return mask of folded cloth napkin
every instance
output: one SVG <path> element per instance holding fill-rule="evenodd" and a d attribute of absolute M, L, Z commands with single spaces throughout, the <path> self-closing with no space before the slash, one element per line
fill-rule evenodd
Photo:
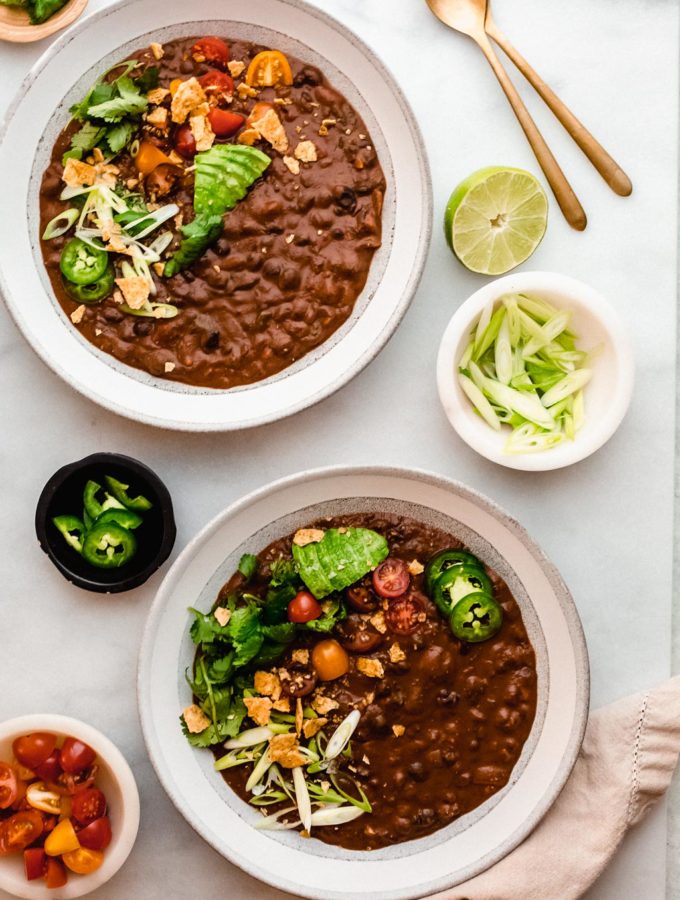
<path fill-rule="evenodd" d="M 532 834 L 510 854 L 484 873 L 449 890 L 433 895 L 439 900 L 571 900 L 582 896 L 610 861 L 628 829 L 642 820 L 669 785 L 680 753 L 680 675 L 651 690 L 625 698 L 593 713 L 589 720 L 582 748 L 572 773 L 557 801 Z"/>

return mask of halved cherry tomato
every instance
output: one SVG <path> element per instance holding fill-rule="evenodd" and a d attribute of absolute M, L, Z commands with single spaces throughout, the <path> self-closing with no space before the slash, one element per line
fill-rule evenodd
<path fill-rule="evenodd" d="M 87 825 L 99 818 L 105 815 L 107 806 L 104 794 L 98 788 L 88 788 L 78 792 L 72 797 L 72 814 L 76 821 L 83 825 Z"/>
<path fill-rule="evenodd" d="M 91 823 L 77 833 L 81 846 L 93 850 L 103 850 L 107 848 L 111 841 L 112 837 L 112 832 L 109 817 L 103 816 Z"/>
<path fill-rule="evenodd" d="M 407 635 L 413 633 L 420 623 L 424 610 L 424 605 L 417 596 L 410 594 L 391 601 L 385 614 L 385 619 L 388 627 L 392 632 L 403 635 Z"/>
<path fill-rule="evenodd" d="M 34 880 L 43 877 L 47 871 L 47 858 L 43 848 L 32 848 L 24 850 L 24 860 L 25 872 L 27 880 Z"/>
<path fill-rule="evenodd" d="M 13 852 L 21 852 L 32 843 L 40 837 L 43 832 L 43 820 L 41 814 L 34 810 L 21 810 L 0 824 L 0 855 Z"/>
<path fill-rule="evenodd" d="M 211 69 L 197 80 L 206 93 L 210 92 L 228 95 L 232 95 L 234 91 L 234 82 L 231 76 L 219 70 Z"/>
<path fill-rule="evenodd" d="M 246 76 L 246 83 L 251 86 L 259 87 L 272 86 L 280 84 L 290 85 L 294 82 L 290 65 L 284 54 L 277 50 L 266 50 L 257 54 L 249 65 Z"/>
<path fill-rule="evenodd" d="M 35 774 L 44 781 L 49 782 L 55 782 L 62 772 L 62 768 L 60 758 L 60 751 L 55 749 L 45 762 L 35 768 Z"/>
<path fill-rule="evenodd" d="M 393 557 L 388 557 L 373 571 L 372 580 L 375 591 L 382 597 L 390 599 L 404 595 L 410 586 L 410 576 L 407 565 L 404 561 Z"/>
<path fill-rule="evenodd" d="M 359 584 L 348 588 L 345 595 L 348 603 L 351 607 L 359 612 L 371 612 L 375 610 L 377 606 L 377 600 L 374 594 L 364 584 Z"/>
<path fill-rule="evenodd" d="M 140 143 L 138 152 L 134 158 L 135 165 L 138 171 L 144 176 L 148 175 L 158 166 L 162 164 L 172 164 L 170 158 L 153 143 L 145 140 Z"/>
<path fill-rule="evenodd" d="M 349 658 L 343 647 L 335 639 L 327 639 L 316 644 L 312 652 L 312 664 L 319 678 L 323 681 L 329 681 L 343 676 L 349 670 Z"/>
<path fill-rule="evenodd" d="M 300 591 L 296 595 L 288 604 L 287 611 L 289 621 L 296 623 L 304 623 L 319 618 L 322 613 L 322 608 L 316 599 L 310 592 L 304 591 Z"/>
<path fill-rule="evenodd" d="M 47 837 L 44 844 L 45 852 L 50 856 L 58 856 L 68 852 L 80 848 L 80 843 L 76 833 L 73 824 L 70 819 L 64 819 L 57 824 Z"/>
<path fill-rule="evenodd" d="M 18 761 L 29 769 L 33 770 L 47 759 L 56 747 L 57 736 L 49 733 L 36 732 L 17 738 L 13 743 L 13 752 Z"/>
<path fill-rule="evenodd" d="M 54 791 L 50 790 L 46 784 L 40 780 L 27 786 L 26 798 L 30 806 L 35 809 L 45 812 L 52 815 L 59 815 L 61 811 L 61 796 Z"/>
<path fill-rule="evenodd" d="M 10 765 L 4 762 L 0 762 L 0 809 L 7 809 L 16 804 L 25 794 L 26 786 L 18 777 L 16 770 Z"/>
<path fill-rule="evenodd" d="M 183 124 L 176 129 L 173 141 L 176 152 L 185 159 L 190 160 L 194 157 L 197 151 L 195 138 L 188 124 Z"/>
<path fill-rule="evenodd" d="M 102 864 L 105 856 L 102 852 L 85 848 L 77 848 L 79 849 L 64 853 L 62 857 L 64 864 L 72 871 L 78 874 L 84 875 L 89 874 L 97 870 Z"/>
<path fill-rule="evenodd" d="M 70 774 L 78 774 L 93 764 L 96 758 L 96 753 L 90 746 L 75 738 L 67 737 L 61 749 L 61 756 L 60 760 L 63 770 Z"/>
<path fill-rule="evenodd" d="M 184 79 L 176 78 L 171 81 L 169 85 L 169 89 L 172 96 L 174 96 L 183 80 Z"/>
<path fill-rule="evenodd" d="M 67 872 L 65 867 L 61 861 L 55 858 L 49 858 L 47 862 L 46 883 L 48 888 L 52 889 L 64 886 L 67 882 L 68 878 Z"/>
<path fill-rule="evenodd" d="M 198 62 L 206 62 L 221 68 L 226 68 L 229 58 L 229 49 L 225 42 L 218 38 L 213 36 L 200 38 L 193 46 L 191 52 L 193 59 Z"/>
<path fill-rule="evenodd" d="M 240 114 L 218 108 L 214 108 L 209 111 L 207 118 L 213 131 L 217 137 L 231 137 L 242 127 L 245 121 L 245 117 Z"/>

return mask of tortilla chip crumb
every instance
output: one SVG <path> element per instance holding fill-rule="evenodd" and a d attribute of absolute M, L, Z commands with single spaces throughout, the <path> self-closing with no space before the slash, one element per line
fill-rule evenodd
<path fill-rule="evenodd" d="M 293 175 L 298 175 L 300 171 L 300 162 L 293 157 L 287 155 L 283 157 L 283 161 L 286 166 Z"/>
<path fill-rule="evenodd" d="M 159 277 L 163 277 L 165 263 L 161 261 L 155 263 L 153 262 L 152 267 L 154 271 Z"/>
<path fill-rule="evenodd" d="M 369 618 L 369 621 L 377 631 L 384 635 L 387 629 L 384 613 L 381 609 Z"/>
<path fill-rule="evenodd" d="M 171 107 L 172 121 L 178 124 L 184 123 L 188 115 L 198 107 L 207 102 L 205 92 L 196 78 L 194 77 L 180 83 L 173 97 Z"/>
<path fill-rule="evenodd" d="M 251 128 L 247 128 L 240 133 L 238 137 L 238 143 L 249 146 L 251 146 L 259 139 L 260 135 L 255 129 Z"/>
<path fill-rule="evenodd" d="M 189 120 L 192 133 L 195 139 L 196 147 L 197 151 L 201 152 L 210 149 L 215 139 L 215 135 L 206 116 L 202 115 L 192 115 Z"/>
<path fill-rule="evenodd" d="M 269 742 L 269 756 L 272 763 L 277 763 L 286 768 L 294 768 L 305 764 L 306 758 L 300 752 L 296 734 L 288 733 L 274 735 Z"/>
<path fill-rule="evenodd" d="M 278 711 L 286 713 L 290 712 L 290 699 L 286 697 L 282 697 L 278 700 L 274 701 L 272 705 L 272 709 Z"/>
<path fill-rule="evenodd" d="M 102 330 L 103 329 L 96 328 L 95 331 L 95 336 L 99 336 L 103 333 Z"/>
<path fill-rule="evenodd" d="M 82 320 L 86 309 L 85 305 L 81 305 L 76 308 L 70 316 L 71 320 L 74 324 L 79 324 Z"/>
<path fill-rule="evenodd" d="M 142 276 L 130 276 L 128 277 L 115 278 L 115 282 L 120 289 L 127 305 L 134 309 L 139 309 L 143 307 L 147 301 L 150 293 L 150 288 L 148 280 Z"/>
<path fill-rule="evenodd" d="M 164 363 L 164 372 L 166 373 L 170 373 L 176 368 L 175 363 L 168 361 Z M 225 612 L 229 612 L 228 610 Z M 222 624 L 224 623 L 219 623 Z"/>
<path fill-rule="evenodd" d="M 192 704 L 183 711 L 183 717 L 188 730 L 192 734 L 197 734 L 202 732 L 210 725 L 210 721 L 203 711 L 196 704 Z"/>
<path fill-rule="evenodd" d="M 389 657 L 391 662 L 397 663 L 406 659 L 406 655 L 400 646 L 396 641 L 390 646 L 389 651 Z"/>
<path fill-rule="evenodd" d="M 370 765 L 370 760 L 369 758 L 365 753 L 362 757 L 362 763 L 363 761 L 366 765 Z"/>
<path fill-rule="evenodd" d="M 327 118 L 322 120 L 321 126 L 319 128 L 318 133 L 320 136 L 324 136 L 328 135 L 329 131 L 329 127 L 327 126 L 332 126 L 336 124 L 336 119 L 331 118 Z"/>
<path fill-rule="evenodd" d="M 232 78 L 236 78 L 241 75 L 245 68 L 245 62 L 238 60 L 233 60 L 228 62 L 227 66 L 230 74 Z"/>
<path fill-rule="evenodd" d="M 67 186 L 71 187 L 90 186 L 94 185 L 96 178 L 96 172 L 95 167 L 74 158 L 68 158 L 62 175 L 62 179 Z"/>
<path fill-rule="evenodd" d="M 302 665 L 307 665 L 309 661 L 310 654 L 308 649 L 295 649 L 292 654 L 292 663 L 299 663 Z"/>
<path fill-rule="evenodd" d="M 332 699 L 318 694 L 311 702 L 312 709 L 321 716 L 325 715 L 330 712 L 338 708 L 339 708 L 339 703 Z"/>
<path fill-rule="evenodd" d="M 398 724 L 392 725 L 392 730 L 395 736 L 398 737 L 402 736 L 405 732 L 405 726 Z"/>
<path fill-rule="evenodd" d="M 357 670 L 368 677 L 375 678 L 380 678 L 384 677 L 384 670 L 381 662 L 377 659 L 362 657 L 357 658 Z"/>
<path fill-rule="evenodd" d="M 319 542 L 323 539 L 325 533 L 322 529 L 307 528 L 305 529 L 298 529 L 294 536 L 293 541 L 294 544 L 301 547 L 306 546 L 307 544 Z"/>
<path fill-rule="evenodd" d="M 156 42 L 152 42 L 149 46 L 151 51 L 153 55 L 156 60 L 160 60 L 164 55 L 164 49 L 161 44 Z"/>
<path fill-rule="evenodd" d="M 222 627 L 226 626 L 231 616 L 231 611 L 227 608 L 219 606 L 214 609 L 213 614 L 215 618 Z M 171 363 L 165 363 L 167 372 L 167 366 L 170 365 L 175 366 Z"/>
<path fill-rule="evenodd" d="M 157 105 L 163 102 L 166 97 L 170 95 L 170 91 L 166 88 L 158 87 L 148 91 L 147 97 L 150 104 Z"/>
<path fill-rule="evenodd" d="M 295 149 L 294 154 L 295 158 L 303 162 L 312 162 L 317 161 L 317 153 L 316 148 L 313 142 L 309 140 L 305 140 L 298 143 Z"/>
<path fill-rule="evenodd" d="M 283 125 L 276 111 L 272 108 L 268 108 L 260 117 L 250 120 L 250 126 L 277 151 L 284 155 L 288 148 L 288 139 Z"/>
<path fill-rule="evenodd" d="M 304 712 L 301 698 L 298 697 L 296 701 L 295 722 L 295 730 L 297 735 L 299 736 L 302 730 L 304 719 Z"/>
<path fill-rule="evenodd" d="M 167 128 L 168 122 L 168 110 L 164 107 L 158 106 L 148 113 L 146 117 L 147 123 L 158 128 L 163 129 Z"/>
<path fill-rule="evenodd" d="M 286 236 L 285 241 L 287 244 L 291 244 L 294 240 L 295 239 L 295 235 L 294 234 L 290 234 Z"/>
<path fill-rule="evenodd" d="M 271 713 L 272 702 L 269 698 L 263 697 L 244 697 L 243 701 L 248 711 L 248 715 L 258 726 L 263 726 L 269 723 Z"/>
<path fill-rule="evenodd" d="M 278 676 L 272 672 L 260 671 L 256 671 L 254 678 L 254 687 L 258 694 L 270 697 L 275 701 L 279 700 L 282 689 L 281 682 Z"/>
<path fill-rule="evenodd" d="M 424 565 L 414 558 L 408 565 L 408 570 L 411 575 L 416 576 L 420 574 L 424 571 Z"/>
<path fill-rule="evenodd" d="M 316 735 L 324 726 L 328 720 L 324 717 L 319 717 L 317 718 L 309 719 L 303 723 L 303 734 L 305 738 L 310 739 Z"/>
<path fill-rule="evenodd" d="M 241 99 L 248 97 L 252 98 L 258 96 L 258 91 L 252 87 L 244 83 L 240 83 L 236 89 L 238 94 Z"/>

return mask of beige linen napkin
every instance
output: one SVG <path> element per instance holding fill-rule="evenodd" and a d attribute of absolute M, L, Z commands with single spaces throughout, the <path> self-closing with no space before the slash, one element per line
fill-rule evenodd
<path fill-rule="evenodd" d="M 680 675 L 653 689 L 625 698 L 591 714 L 582 749 L 569 780 L 555 804 L 532 834 L 510 854 L 486 872 L 447 891 L 434 895 L 439 900 L 569 900 L 582 896 L 610 861 L 628 829 L 642 820 L 653 805 L 665 792 L 671 780 L 680 751 Z"/>

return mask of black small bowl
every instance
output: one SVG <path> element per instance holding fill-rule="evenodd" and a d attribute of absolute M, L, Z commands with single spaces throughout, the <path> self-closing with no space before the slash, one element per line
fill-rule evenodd
<path fill-rule="evenodd" d="M 61 468 L 49 479 L 42 492 L 36 509 L 35 526 L 40 546 L 67 580 L 80 588 L 100 593 L 115 593 L 129 590 L 143 584 L 167 559 L 175 542 L 176 530 L 170 494 L 164 484 L 150 468 L 135 459 L 117 453 L 96 453 Z M 104 486 L 106 474 L 130 486 L 129 495 L 143 494 L 153 503 L 152 508 L 143 514 L 143 523 L 135 532 L 138 539 L 138 550 L 131 561 L 117 569 L 100 569 L 87 563 L 77 551 L 68 545 L 52 521 L 54 516 L 71 514 L 82 517 L 84 484 L 91 479 Z"/>

